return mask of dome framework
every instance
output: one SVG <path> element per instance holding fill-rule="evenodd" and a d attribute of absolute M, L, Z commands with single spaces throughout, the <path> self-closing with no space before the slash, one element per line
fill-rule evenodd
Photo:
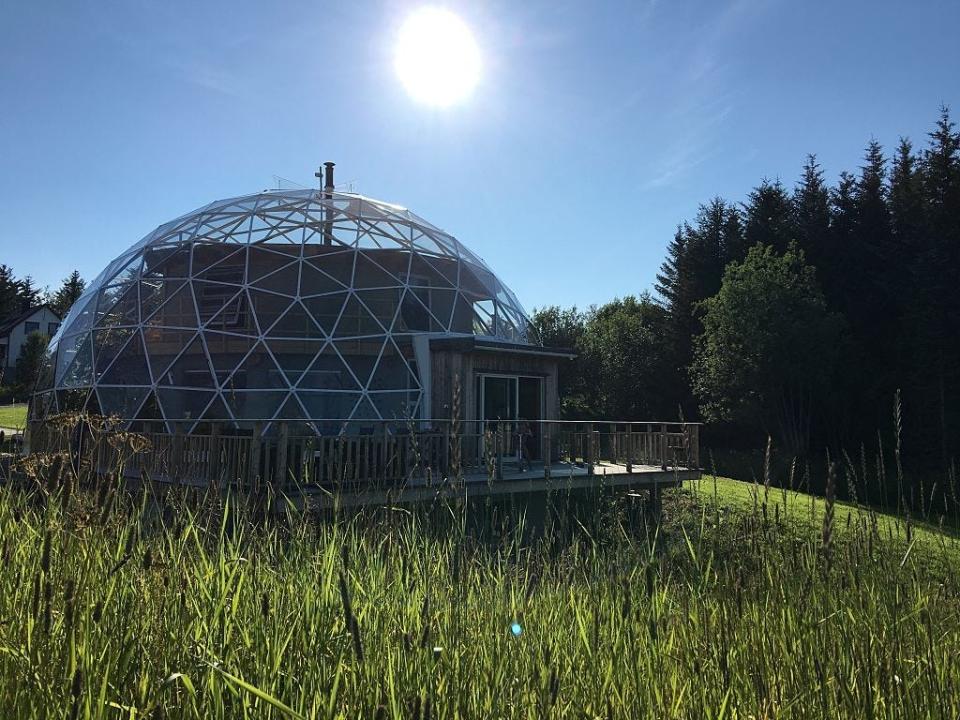
<path fill-rule="evenodd" d="M 224 423 L 240 428 L 280 420 L 305 422 L 323 433 L 346 421 L 429 418 L 419 365 L 430 361 L 419 338 L 474 336 L 513 345 L 530 345 L 530 322 L 516 297 L 481 259 L 452 237 L 404 208 L 353 194 L 309 190 L 263 192 L 213 203 L 160 226 L 111 263 L 77 301 L 49 346 L 47 362 L 31 406 L 31 419 L 41 420 L 52 412 L 82 409 L 120 418 L 129 425 L 193 431 L 203 423 Z"/>

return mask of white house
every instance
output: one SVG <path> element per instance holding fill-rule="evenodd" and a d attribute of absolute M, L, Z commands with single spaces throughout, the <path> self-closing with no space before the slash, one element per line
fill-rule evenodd
<path fill-rule="evenodd" d="M 59 328 L 61 321 L 60 316 L 55 313 L 49 305 L 42 305 L 30 309 L 17 317 L 0 326 L 0 370 L 2 370 L 2 384 L 9 384 L 15 381 L 15 364 L 28 335 L 33 332 L 40 332 L 48 337 L 53 337 Z"/>

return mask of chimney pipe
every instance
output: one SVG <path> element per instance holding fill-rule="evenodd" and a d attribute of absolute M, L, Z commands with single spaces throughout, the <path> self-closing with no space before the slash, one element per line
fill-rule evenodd
<path fill-rule="evenodd" d="M 323 244 L 329 246 L 333 245 L 333 222 L 334 212 L 329 201 L 324 208 L 324 219 L 322 228 Z M 325 174 L 323 191 L 325 200 L 331 201 L 334 188 L 333 172 L 335 164 L 334 162 L 326 161 L 324 165 Z"/>
<path fill-rule="evenodd" d="M 335 164 L 336 163 L 328 161 L 324 163 L 325 175 L 324 190 L 331 192 L 334 190 L 334 181 L 333 176 Z"/>

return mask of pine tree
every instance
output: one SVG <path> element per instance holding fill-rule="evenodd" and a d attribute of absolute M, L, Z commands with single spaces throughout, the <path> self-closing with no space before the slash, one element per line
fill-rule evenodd
<path fill-rule="evenodd" d="M 28 275 L 18 282 L 19 312 L 23 313 L 40 304 L 42 294 L 40 289 L 35 286 L 32 276 Z"/>
<path fill-rule="evenodd" d="M 960 138 L 946 108 L 942 108 L 940 118 L 934 131 L 929 134 L 930 144 L 924 153 L 921 172 L 927 211 L 927 237 L 917 262 L 917 281 L 921 291 L 918 318 L 918 366 L 926 367 L 925 382 L 919 391 L 923 399 L 920 404 L 925 408 L 935 408 L 935 417 L 926 417 L 924 425 L 930 429 L 937 428 L 941 461 L 945 467 L 960 448 L 956 439 L 960 428 L 960 293 L 956 278 L 960 272 L 960 150 Z"/>
<path fill-rule="evenodd" d="M 789 195 L 779 180 L 772 182 L 764 179 L 759 186 L 752 191 L 745 206 L 746 221 L 745 226 L 745 241 L 750 248 L 758 244 L 772 247 L 779 253 L 785 252 L 791 240 L 795 239 L 795 225 L 791 200 Z"/>
<path fill-rule="evenodd" d="M 725 254 L 724 265 L 730 262 L 740 262 L 746 257 L 749 247 L 746 242 L 742 217 L 741 213 L 733 203 L 727 206 L 727 212 L 723 232 L 723 245 Z"/>
<path fill-rule="evenodd" d="M 49 297 L 49 303 L 54 311 L 62 318 L 65 318 L 71 307 L 85 290 L 86 284 L 76 269 L 68 277 L 64 279 L 60 288 Z"/>
<path fill-rule="evenodd" d="M 828 301 L 832 305 L 843 279 L 836 276 L 830 227 L 830 193 L 824 182 L 823 173 L 814 155 L 810 153 L 804 166 L 802 176 L 793 193 L 793 202 L 796 225 L 797 240 L 809 264 L 814 267 L 818 279 Z"/>
<path fill-rule="evenodd" d="M 4 264 L 0 264 L 0 324 L 3 324 L 20 314 L 20 303 L 19 284 L 15 277 L 11 268 Z"/>
<path fill-rule="evenodd" d="M 919 170 L 917 157 L 913 154 L 912 142 L 902 137 L 893 160 L 890 176 L 889 201 L 891 228 L 900 267 L 906 269 L 914 263 L 925 233 L 925 214 L 923 190 L 923 179 Z"/>

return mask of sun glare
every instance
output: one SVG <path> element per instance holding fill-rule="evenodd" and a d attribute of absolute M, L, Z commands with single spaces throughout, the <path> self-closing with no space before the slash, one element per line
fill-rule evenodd
<path fill-rule="evenodd" d="M 435 106 L 449 106 L 463 100 L 471 93 L 480 76 L 480 53 L 471 31 L 461 19 L 450 11 L 438 8 L 423 8 L 410 15 L 401 28 L 396 49 L 395 66 L 397 74 L 411 96 L 418 101 Z"/>

